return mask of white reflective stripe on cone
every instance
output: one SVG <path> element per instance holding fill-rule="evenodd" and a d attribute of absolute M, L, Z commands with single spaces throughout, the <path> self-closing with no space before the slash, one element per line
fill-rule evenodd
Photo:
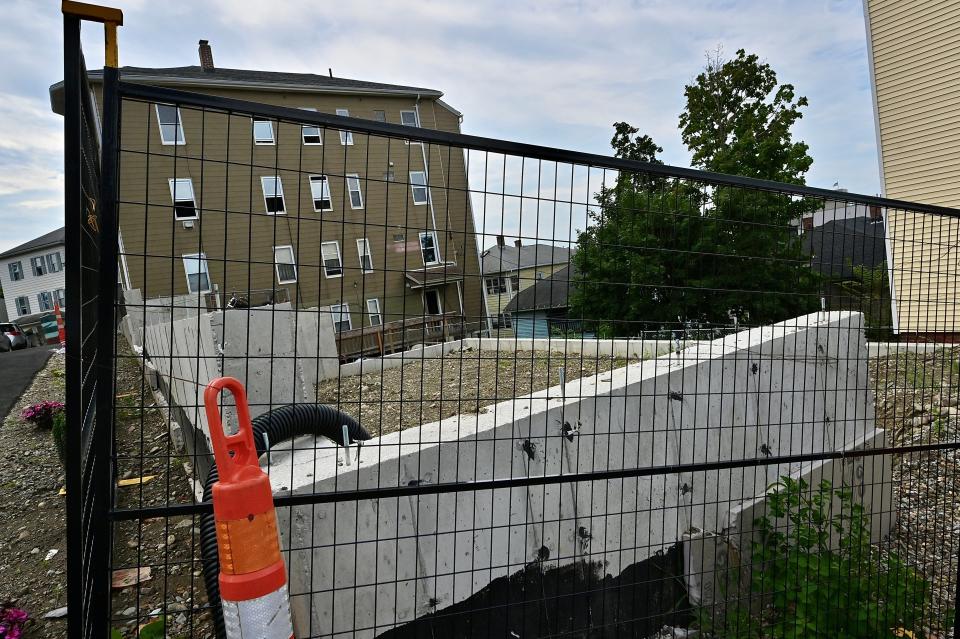
<path fill-rule="evenodd" d="M 293 635 L 289 606 L 287 587 L 285 585 L 276 591 L 259 598 L 237 602 L 222 600 L 222 607 L 227 639 L 291 639 Z"/>

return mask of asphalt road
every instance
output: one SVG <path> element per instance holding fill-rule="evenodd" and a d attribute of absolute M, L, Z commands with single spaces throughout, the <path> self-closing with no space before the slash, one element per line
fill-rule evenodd
<path fill-rule="evenodd" d="M 44 346 L 0 353 L 0 419 L 4 418 L 20 396 L 29 385 L 38 371 L 42 368 L 52 354 L 53 346 Z"/>

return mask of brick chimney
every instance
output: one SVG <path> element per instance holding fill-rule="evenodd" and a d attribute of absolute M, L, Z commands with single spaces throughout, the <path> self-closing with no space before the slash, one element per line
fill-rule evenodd
<path fill-rule="evenodd" d="M 199 40 L 199 54 L 200 64 L 204 72 L 205 71 L 213 71 L 215 68 L 212 53 L 212 49 L 207 40 Z"/>
<path fill-rule="evenodd" d="M 505 239 L 503 235 L 498 235 L 497 234 L 496 239 L 497 246 L 503 248 L 505 245 Z"/>
<path fill-rule="evenodd" d="M 515 247 L 519 248 L 522 246 L 522 242 L 521 238 L 517 238 L 514 242 Z"/>

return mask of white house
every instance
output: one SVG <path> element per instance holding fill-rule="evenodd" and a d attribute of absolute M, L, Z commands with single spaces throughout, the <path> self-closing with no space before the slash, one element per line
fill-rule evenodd
<path fill-rule="evenodd" d="M 19 317 L 53 310 L 55 300 L 63 308 L 65 304 L 65 277 L 64 270 L 65 238 L 64 227 L 57 229 L 0 254 L 0 282 L 3 290 L 7 313 L 11 321 L 15 321 Z"/>

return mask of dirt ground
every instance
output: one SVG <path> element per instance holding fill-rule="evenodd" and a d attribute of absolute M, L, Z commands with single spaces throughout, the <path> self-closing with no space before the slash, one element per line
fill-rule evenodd
<path fill-rule="evenodd" d="M 31 403 L 49 399 L 64 400 L 64 356 L 54 355 L 10 412 L 0 429 L 0 453 L 4 462 L 0 471 L 0 501 L 7 516 L 0 520 L 0 602 L 12 602 L 28 611 L 31 619 L 25 635 L 26 639 L 51 639 L 66 636 L 66 617 L 47 619 L 43 616 L 66 605 L 66 570 L 65 497 L 58 494 L 64 483 L 64 475 L 49 431 L 37 429 L 19 419 L 20 411 Z M 114 579 L 118 581 L 124 569 L 141 568 L 140 584 L 112 588 L 112 625 L 124 638 L 136 636 L 136 628 L 163 616 L 169 636 L 212 637 L 200 569 L 198 530 L 192 517 L 150 519 L 142 523 L 124 522 L 119 525 L 114 550 Z M 170 449 L 166 413 L 154 407 L 149 387 L 142 393 L 142 371 L 127 349 L 119 363 L 117 398 L 118 413 L 117 446 L 120 478 L 134 481 L 133 485 L 117 486 L 119 508 L 191 502 L 185 460 Z M 135 484 L 136 477 L 154 476 L 145 483 Z"/>
<path fill-rule="evenodd" d="M 356 418 L 373 437 L 402 429 L 419 426 L 458 414 L 476 413 L 495 403 L 541 390 L 560 383 L 562 366 L 566 382 L 624 366 L 628 363 L 626 359 L 603 356 L 599 358 L 558 353 L 522 351 L 506 356 L 495 352 L 466 349 L 449 353 L 446 357 L 414 361 L 401 367 L 367 374 L 322 381 L 317 387 L 317 401 L 335 406 Z"/>
<path fill-rule="evenodd" d="M 44 615 L 66 606 L 66 527 L 65 498 L 58 494 L 64 483 L 64 472 L 57 456 L 50 431 L 37 428 L 20 419 L 20 413 L 27 405 L 46 400 L 63 401 L 65 389 L 64 380 L 64 356 L 55 354 L 37 374 L 32 383 L 13 406 L 0 427 L 0 502 L 4 515 L 0 520 L 0 603 L 10 602 L 24 609 L 37 621 L 32 622 L 26 637 L 49 639 L 64 637 L 66 633 L 66 618 L 42 619 Z"/>
<path fill-rule="evenodd" d="M 960 452 L 953 447 L 893 456 L 893 509 L 896 513 L 896 524 L 887 546 L 909 564 L 918 567 L 930 580 L 933 590 L 933 608 L 929 617 L 934 630 L 943 625 L 939 621 L 955 607 L 958 550 L 960 546 Z M 877 423 L 893 435 L 886 444 L 900 446 L 954 444 L 960 440 L 960 393 L 960 349 L 953 348 L 926 354 L 900 354 L 873 360 L 869 364 L 871 377 L 875 382 Z"/>

